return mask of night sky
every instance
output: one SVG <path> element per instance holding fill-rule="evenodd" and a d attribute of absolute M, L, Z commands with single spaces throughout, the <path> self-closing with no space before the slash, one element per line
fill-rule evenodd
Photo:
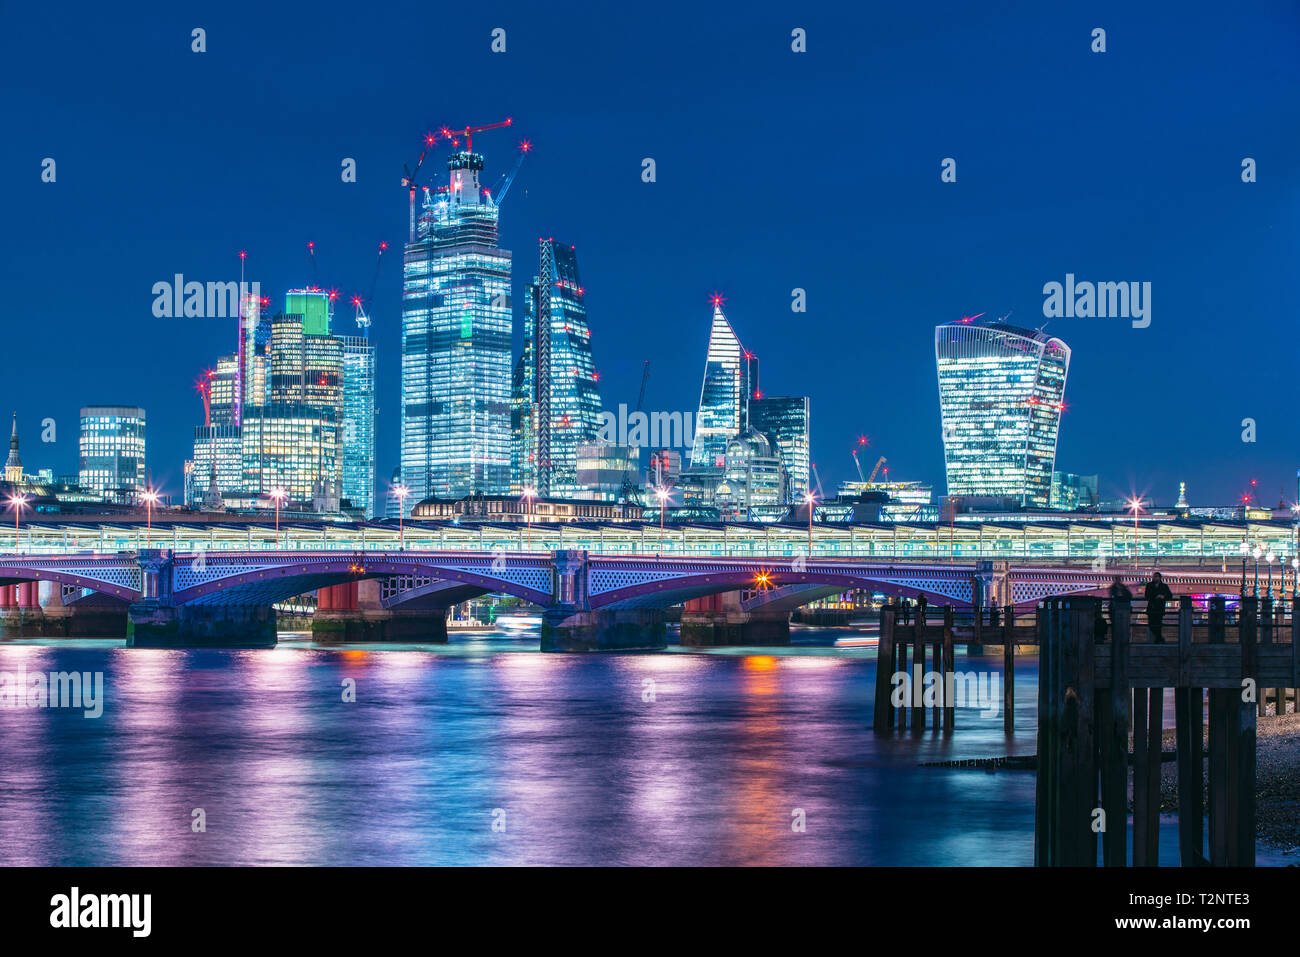
<path fill-rule="evenodd" d="M 381 491 L 399 456 L 400 246 L 406 235 L 407 197 L 398 180 L 429 129 L 514 119 L 514 128 L 475 138 L 493 186 L 525 136 L 535 144 L 502 210 L 502 245 L 514 251 L 516 320 L 543 235 L 577 245 L 605 408 L 635 404 L 643 360 L 651 360 L 648 409 L 695 411 L 715 289 L 743 343 L 760 356 L 764 393 L 811 395 L 813 455 L 827 489 L 853 474 L 850 446 L 869 435 L 864 467 L 887 455 L 892 478 L 927 479 L 943 492 L 943 458 L 933 351 L 934 325 L 982 312 L 1039 327 L 1047 281 L 1150 281 L 1152 324 L 1137 330 L 1125 319 L 1053 318 L 1046 328 L 1073 348 L 1056 468 L 1101 475 L 1104 497 L 1137 491 L 1168 505 L 1185 479 L 1192 504 L 1229 503 L 1255 478 L 1266 503 L 1295 498 L 1297 456 L 1296 275 L 1300 226 L 1300 3 L 1170 3 L 1142 13 L 1127 3 L 844 4 L 841 9 L 800 3 L 674 4 L 486 3 L 259 3 L 10 6 L 0 46 L 6 110 L 0 165 L 5 319 L 0 410 L 18 410 L 26 469 L 77 470 L 77 410 L 82 404 L 139 404 L 147 408 L 152 475 L 176 500 L 202 408 L 193 380 L 235 346 L 234 320 L 153 318 L 151 286 L 178 273 L 198 281 L 238 279 L 238 250 L 279 309 L 285 289 L 314 282 L 305 244 L 315 241 L 320 285 L 368 296 L 380 240 L 391 242 L 371 306 L 380 363 L 377 476 Z M 353 333 L 351 308 L 340 308 L 333 331 Z M 43 418 L 56 419 L 57 442 L 39 443 Z M 358 182 L 341 182 L 342 158 L 357 160 Z M 192 28 L 206 29 L 207 53 L 191 53 Z M 807 313 L 790 311 L 793 288 L 807 290 Z M 940 182 L 943 158 L 957 160 L 957 182 Z M 807 53 L 791 52 L 793 28 L 807 30 Z M 1242 158 L 1256 160 L 1258 182 L 1242 183 Z M 44 157 L 56 159 L 57 182 L 40 181 Z M 506 53 L 490 51 L 494 27 L 506 29 Z M 1093 28 L 1106 29 L 1106 53 L 1091 52 Z M 656 160 L 657 182 L 641 182 L 644 157 Z M 1258 442 L 1242 442 L 1243 418 L 1255 419 Z M 445 171 L 443 146 L 425 168 Z"/>

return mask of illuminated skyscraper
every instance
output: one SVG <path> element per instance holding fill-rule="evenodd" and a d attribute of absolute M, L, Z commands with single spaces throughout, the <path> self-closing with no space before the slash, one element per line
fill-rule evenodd
<path fill-rule="evenodd" d="M 743 427 L 748 387 L 747 376 L 747 355 L 722 310 L 720 295 L 713 298 L 713 316 L 691 458 L 691 469 L 722 469 L 728 441 L 738 435 Z"/>
<path fill-rule="evenodd" d="M 964 320 L 936 327 L 935 349 L 949 495 L 1009 497 L 1028 507 L 1047 508 L 1051 497 L 1053 467 L 1070 351 L 1064 342 L 1039 332 L 990 321 Z"/>
<path fill-rule="evenodd" d="M 361 509 L 367 518 L 375 515 L 374 485 L 375 481 L 375 434 L 374 425 L 375 351 L 369 339 L 361 336 L 343 336 L 343 413 L 340 452 L 342 459 L 342 496 L 350 500 L 353 506 Z"/>
<path fill-rule="evenodd" d="M 591 349 L 585 304 L 585 290 L 580 281 L 574 248 L 546 239 L 539 242 L 539 273 L 529 290 L 522 363 L 532 363 L 533 369 L 516 368 L 516 381 L 514 431 L 517 449 L 512 455 L 526 475 L 535 475 L 538 491 L 545 496 L 570 497 L 578 491 L 577 462 L 579 446 L 595 442 L 599 424 L 601 406 Z M 530 401 L 532 405 L 531 416 L 524 413 Z"/>
<path fill-rule="evenodd" d="M 448 160 L 449 185 L 427 194 L 416 239 L 405 248 L 402 353 L 402 426 L 401 475 L 411 491 L 408 504 L 434 495 L 453 499 L 477 492 L 500 494 L 509 491 L 511 447 L 511 254 L 498 246 L 498 207 L 478 182 L 484 159 L 479 153 L 459 151 Z"/>
<path fill-rule="evenodd" d="M 79 467 L 79 484 L 85 489 L 101 496 L 107 500 L 129 503 L 145 488 L 146 417 L 144 409 L 137 407 L 109 406 L 83 407 L 80 412 Z"/>
<path fill-rule="evenodd" d="M 787 489 L 788 499 L 779 504 L 801 501 L 809 489 L 810 455 L 810 442 L 809 397 L 762 396 L 751 399 L 749 406 L 750 425 L 769 439 L 779 453 L 788 481 Z"/>

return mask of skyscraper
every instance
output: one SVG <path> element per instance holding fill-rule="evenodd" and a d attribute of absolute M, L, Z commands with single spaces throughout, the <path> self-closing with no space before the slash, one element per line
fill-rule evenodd
<path fill-rule="evenodd" d="M 342 460 L 342 494 L 354 507 L 362 509 L 367 518 L 375 515 L 375 432 L 374 427 L 375 351 L 369 339 L 362 336 L 343 336 L 343 413 L 340 449 Z"/>
<path fill-rule="evenodd" d="M 788 479 L 788 500 L 779 504 L 801 501 L 809 489 L 810 455 L 810 438 L 809 397 L 762 396 L 750 399 L 749 408 L 750 425 L 769 439 L 778 451 Z"/>
<path fill-rule="evenodd" d="M 720 295 L 713 298 L 713 316 L 691 458 L 691 469 L 722 469 L 725 459 L 727 442 L 740 433 L 744 423 L 744 406 L 748 391 L 747 372 L 747 356 L 722 309 Z"/>
<path fill-rule="evenodd" d="M 475 492 L 505 494 L 510 487 L 511 316 L 511 253 L 498 246 L 498 206 L 478 183 L 484 157 L 468 150 L 454 153 L 448 161 L 449 184 L 427 194 L 416 240 L 407 244 L 404 258 L 401 474 L 414 503 L 431 495 L 454 499 Z"/>
<path fill-rule="evenodd" d="M 541 494 L 569 498 L 578 491 L 577 472 L 578 447 L 595 441 L 599 425 L 601 406 L 593 360 L 585 303 L 585 290 L 581 283 L 574 248 L 546 239 L 539 241 L 539 271 L 529 290 L 528 314 L 525 320 L 524 356 L 535 365 L 531 375 L 515 373 L 525 389 L 531 379 L 534 437 L 530 446 L 513 455 L 521 461 L 528 453 L 534 457 L 537 486 Z M 517 431 L 521 442 L 527 442 L 526 428 Z M 515 419 L 521 427 L 528 425 L 522 413 Z"/>
<path fill-rule="evenodd" d="M 935 349 L 949 495 L 1009 497 L 1028 507 L 1046 508 L 1050 503 L 1054 460 L 1070 351 L 1064 342 L 1043 333 L 986 320 L 963 320 L 936 327 Z"/>
<path fill-rule="evenodd" d="M 106 499 L 126 503 L 132 502 L 145 487 L 146 419 L 144 408 L 116 406 L 91 406 L 80 409 L 79 464 L 79 485 Z"/>

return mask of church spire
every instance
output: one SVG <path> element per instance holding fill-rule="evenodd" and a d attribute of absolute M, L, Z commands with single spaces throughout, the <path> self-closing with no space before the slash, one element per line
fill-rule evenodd
<path fill-rule="evenodd" d="M 17 415 L 16 410 L 13 414 L 13 422 L 9 447 L 9 453 L 5 464 L 4 473 L 4 481 L 17 484 L 22 482 L 23 474 L 23 468 L 19 450 L 19 442 L 17 426 Z"/>

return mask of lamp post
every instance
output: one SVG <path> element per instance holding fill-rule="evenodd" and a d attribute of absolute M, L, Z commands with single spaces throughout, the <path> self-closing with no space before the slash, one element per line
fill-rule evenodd
<path fill-rule="evenodd" d="M 27 506 L 29 500 L 26 495 L 19 493 L 15 493 L 9 497 L 8 502 L 14 512 L 14 521 L 15 533 L 14 550 L 16 553 L 18 549 L 19 529 L 19 519 L 21 510 Z"/>
<path fill-rule="evenodd" d="M 1242 567 L 1240 579 L 1240 596 L 1244 598 L 1246 593 L 1247 560 L 1250 550 L 1248 544 L 1244 539 L 1239 546 L 1239 552 L 1242 557 Z"/>
<path fill-rule="evenodd" d="M 393 493 L 399 498 L 399 551 L 404 551 L 404 500 L 410 493 L 410 489 L 401 483 L 393 487 Z"/>
<path fill-rule="evenodd" d="M 531 528 L 532 502 L 537 494 L 537 489 L 530 487 L 523 489 L 523 495 L 526 505 L 527 539 L 527 549 L 531 552 Z"/>
<path fill-rule="evenodd" d="M 804 498 L 808 508 L 808 517 L 809 521 L 808 528 L 808 557 L 811 558 L 813 549 L 813 525 L 814 505 L 816 501 L 815 494 L 811 492 L 806 493 Z"/>
<path fill-rule="evenodd" d="M 279 516 L 281 504 L 287 497 L 286 489 L 276 486 L 269 493 L 275 504 L 275 538 L 276 548 L 280 549 L 280 542 L 279 527 L 280 523 Z"/>
<path fill-rule="evenodd" d="M 1268 573 L 1267 596 L 1270 600 L 1273 598 L 1272 575 L 1272 564 L 1276 558 L 1275 554 L 1270 550 L 1265 557 L 1268 563 Z"/>
<path fill-rule="evenodd" d="M 1134 512 L 1134 534 L 1133 557 L 1133 568 L 1137 568 L 1138 541 L 1139 531 L 1139 518 L 1141 507 L 1143 503 L 1140 497 L 1135 497 L 1129 501 L 1129 508 Z"/>
<path fill-rule="evenodd" d="M 1263 554 L 1263 549 L 1258 545 L 1253 549 L 1254 565 L 1254 573 L 1253 596 L 1258 598 L 1259 594 L 1259 561 Z"/>
<path fill-rule="evenodd" d="M 664 548 L 664 522 L 666 510 L 666 504 L 671 495 L 664 487 L 655 488 L 655 494 L 659 501 L 660 523 L 660 534 L 659 551 L 661 555 Z"/>
<path fill-rule="evenodd" d="M 151 513 L 153 505 L 158 502 L 160 497 L 157 491 L 150 487 L 145 490 L 140 496 L 146 505 L 147 524 L 146 543 L 147 548 L 151 546 Z"/>

